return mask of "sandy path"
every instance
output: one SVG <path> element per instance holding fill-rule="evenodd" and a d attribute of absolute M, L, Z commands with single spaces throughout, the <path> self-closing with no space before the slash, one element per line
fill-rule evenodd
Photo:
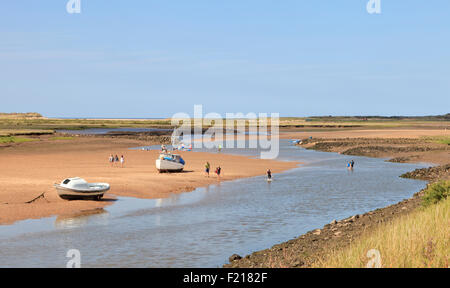
<path fill-rule="evenodd" d="M 82 138 L 77 140 L 50 142 L 44 141 L 0 149 L 0 223 L 10 223 L 18 220 L 43 217 L 53 215 L 64 215 L 76 213 L 81 211 L 103 207 L 114 202 L 112 195 L 126 196 L 142 198 L 157 198 L 166 197 L 171 193 L 190 191 L 197 187 L 209 185 L 218 181 L 213 172 L 210 177 L 205 177 L 203 170 L 205 161 L 209 161 L 213 170 L 219 164 L 222 168 L 222 181 L 261 175 L 270 167 L 272 171 L 276 173 L 296 167 L 298 163 L 268 160 L 252 159 L 247 157 L 222 154 L 197 152 L 180 152 L 187 164 L 184 173 L 168 174 L 159 174 L 155 167 L 155 160 L 158 155 L 158 151 L 148 151 L 130 150 L 126 148 L 144 144 L 127 140 L 95 139 Z M 66 201 L 59 198 L 52 184 L 65 178 L 76 176 L 84 178 L 90 182 L 107 182 L 111 184 L 111 189 L 108 197 L 102 201 Z M 111 167 L 108 162 L 109 153 L 125 155 L 125 168 Z M 43 193 L 46 197 L 29 204 L 24 203 L 33 199 Z"/>

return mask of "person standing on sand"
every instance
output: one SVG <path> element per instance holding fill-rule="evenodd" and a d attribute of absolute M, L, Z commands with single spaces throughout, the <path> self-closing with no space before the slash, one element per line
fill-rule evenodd
<path fill-rule="evenodd" d="M 119 159 L 117 154 L 116 153 L 114 160 L 115 164 L 116 162 L 118 166 Z"/>
<path fill-rule="evenodd" d="M 120 160 L 121 166 L 122 169 L 124 166 L 124 156 L 122 155 Z"/>
<path fill-rule="evenodd" d="M 220 180 L 221 168 L 219 165 L 216 169 L 215 173 L 217 174 L 218 180 Z"/>
<path fill-rule="evenodd" d="M 208 162 L 206 162 L 205 167 L 205 173 L 207 177 L 209 177 L 210 165 L 210 163 Z"/>
<path fill-rule="evenodd" d="M 110 154 L 109 159 L 110 166 L 113 167 L 114 163 L 114 158 L 113 154 Z"/>

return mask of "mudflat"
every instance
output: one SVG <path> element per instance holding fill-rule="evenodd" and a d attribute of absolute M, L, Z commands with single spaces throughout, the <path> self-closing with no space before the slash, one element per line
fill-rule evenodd
<path fill-rule="evenodd" d="M 387 158 L 392 162 L 401 162 L 416 163 L 421 162 L 439 164 L 445 164 L 450 163 L 450 147 L 447 142 L 450 140 L 450 126 L 446 125 L 445 128 L 437 129 L 425 129 L 421 128 L 411 129 L 379 129 L 371 130 L 367 129 L 355 130 L 344 130 L 336 129 L 328 131 L 312 131 L 287 132 L 280 135 L 283 138 L 303 139 L 301 146 L 305 148 L 328 152 L 335 152 L 347 155 L 364 156 L 380 158 Z"/>

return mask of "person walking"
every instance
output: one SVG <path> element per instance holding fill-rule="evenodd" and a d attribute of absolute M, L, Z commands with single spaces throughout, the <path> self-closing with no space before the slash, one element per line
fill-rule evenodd
<path fill-rule="evenodd" d="M 217 174 L 218 180 L 220 180 L 221 168 L 219 165 L 216 169 L 215 173 Z"/>
<path fill-rule="evenodd" d="M 207 177 L 209 177 L 210 167 L 210 163 L 208 162 L 206 162 L 205 167 L 205 173 Z"/>
<path fill-rule="evenodd" d="M 124 168 L 124 157 L 122 154 L 120 159 L 121 167 L 122 168 Z"/>

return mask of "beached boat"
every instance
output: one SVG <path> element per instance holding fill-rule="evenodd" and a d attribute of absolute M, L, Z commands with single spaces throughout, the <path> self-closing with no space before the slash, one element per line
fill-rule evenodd
<path fill-rule="evenodd" d="M 78 177 L 73 178 L 68 178 L 64 180 L 59 184 L 54 185 L 56 189 L 58 194 L 62 199 L 71 200 L 79 199 L 94 200 L 100 200 L 106 192 L 110 189 L 110 185 L 107 183 L 89 183 L 83 179 Z"/>
<path fill-rule="evenodd" d="M 180 155 L 176 154 L 162 153 L 156 161 L 156 167 L 159 172 L 181 172 L 184 168 L 185 162 L 181 157 Z"/>

